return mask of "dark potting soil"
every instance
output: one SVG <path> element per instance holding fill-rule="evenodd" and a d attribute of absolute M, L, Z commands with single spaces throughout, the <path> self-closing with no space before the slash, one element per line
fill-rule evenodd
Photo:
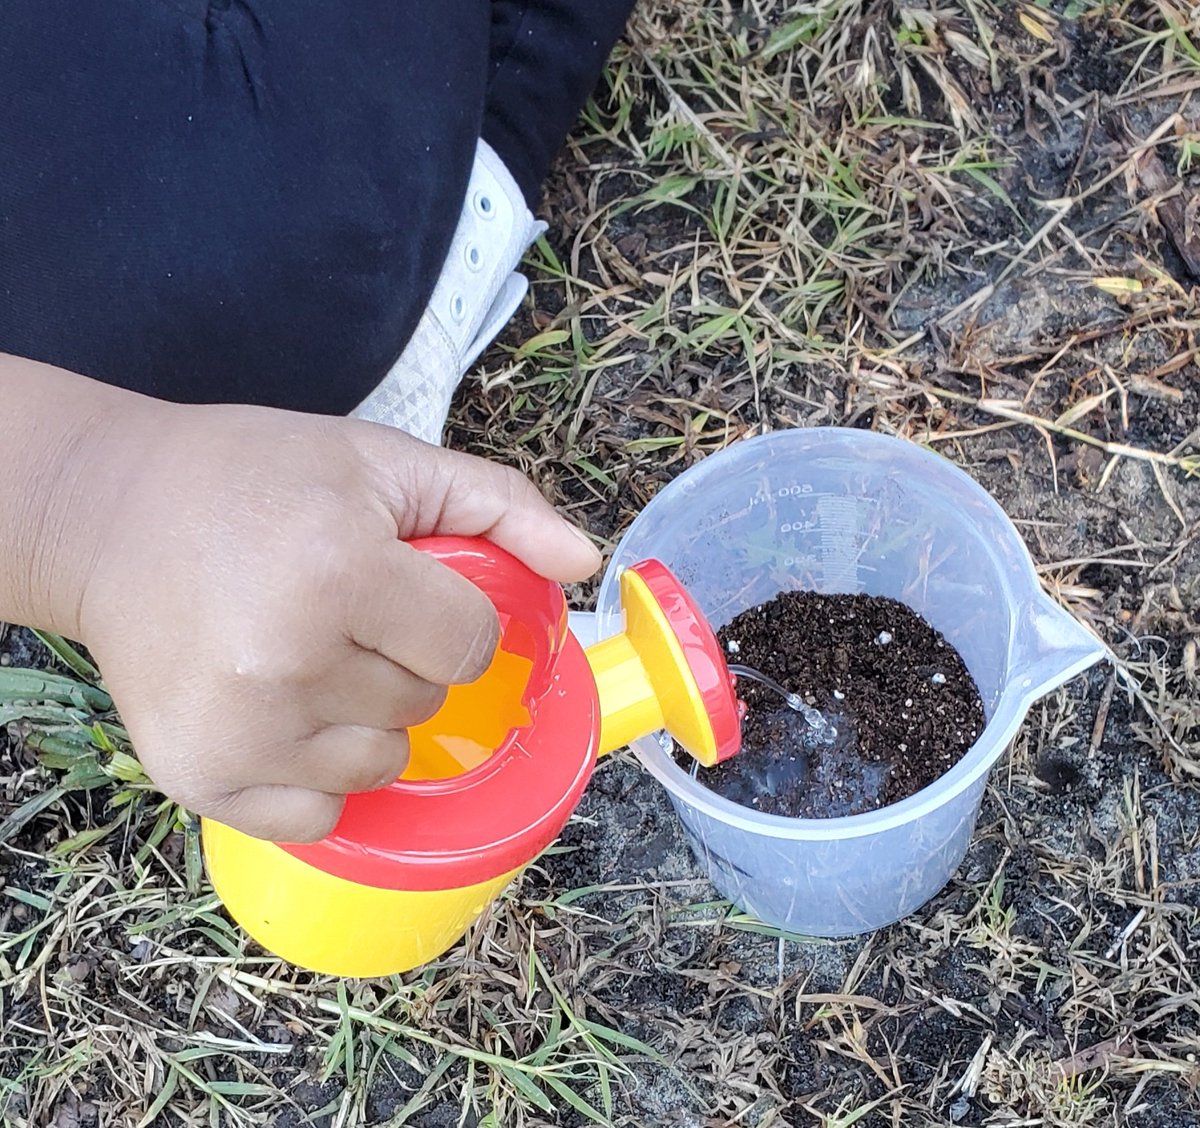
<path fill-rule="evenodd" d="M 731 662 L 756 668 L 818 709 L 837 734 L 822 741 L 802 714 L 790 708 L 778 694 L 742 677 L 738 683 L 739 695 L 749 708 L 743 724 L 743 748 L 736 757 L 712 769 L 698 769 L 697 778 L 709 788 L 738 803 L 768 813 L 807 818 L 838 817 L 866 812 L 900 801 L 932 783 L 960 760 L 985 727 L 985 715 L 977 687 L 956 650 L 935 630 L 907 606 L 888 598 L 793 592 L 742 613 L 718 634 Z M 680 752 L 680 763 L 690 768 L 692 760 Z"/>

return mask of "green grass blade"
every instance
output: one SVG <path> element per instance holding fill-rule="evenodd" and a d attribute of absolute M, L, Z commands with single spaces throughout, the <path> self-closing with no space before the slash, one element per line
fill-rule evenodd
<path fill-rule="evenodd" d="M 30 821 L 63 797 L 66 793 L 66 789 L 56 785 L 24 802 L 0 824 L 0 843 L 7 841 L 15 835 Z"/>
<path fill-rule="evenodd" d="M 166 1078 L 161 1089 L 143 1117 L 138 1123 L 136 1128 L 147 1128 L 156 1123 L 159 1115 L 166 1107 L 177 1089 L 179 1075 L 176 1069 L 168 1065 Z"/>
<path fill-rule="evenodd" d="M 648 1044 L 636 1038 L 604 1025 L 578 1017 L 577 1022 L 580 1027 L 601 1041 L 620 1046 L 657 1061 L 663 1060 L 661 1054 Z"/>
<path fill-rule="evenodd" d="M 111 711 L 113 705 L 111 697 L 99 688 L 64 676 L 45 671 L 16 667 L 0 668 L 0 703 L 8 704 L 17 701 L 33 703 L 46 703 L 50 702 L 103 712 Z"/>
<path fill-rule="evenodd" d="M 70 643 L 59 635 L 34 629 L 32 633 L 66 666 L 88 682 L 95 682 L 99 680 L 99 670 Z"/>
<path fill-rule="evenodd" d="M 494 1068 L 516 1089 L 532 1103 L 543 1111 L 552 1112 L 554 1108 L 554 1104 L 532 1079 L 520 1070 L 512 1067 L 507 1063 L 497 1063 Z M 542 1079 L 549 1081 L 548 1077 Z"/>
<path fill-rule="evenodd" d="M 551 1074 L 546 1074 L 543 1079 L 557 1093 L 578 1112 L 594 1123 L 607 1126 L 611 1123 L 608 1118 L 563 1082 Z"/>

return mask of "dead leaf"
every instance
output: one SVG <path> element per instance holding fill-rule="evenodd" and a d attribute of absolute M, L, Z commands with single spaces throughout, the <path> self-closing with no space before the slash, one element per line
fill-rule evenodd
<path fill-rule="evenodd" d="M 946 103 L 957 130 L 961 133 L 977 131 L 981 126 L 969 99 L 959 84 L 939 61 L 923 55 L 917 58 L 917 62 L 939 89 Z"/>
<path fill-rule="evenodd" d="M 1110 294 L 1116 295 L 1138 293 L 1143 290 L 1143 284 L 1135 278 L 1110 276 L 1108 277 L 1100 277 L 1093 279 L 1093 285 Z"/>
<path fill-rule="evenodd" d="M 223 1022 L 230 1025 L 235 1024 L 243 1007 L 243 1002 L 238 993 L 228 986 L 215 981 L 210 988 L 205 998 L 205 1007 Z"/>
<path fill-rule="evenodd" d="M 1136 1045 L 1132 1039 L 1125 1037 L 1117 1037 L 1093 1045 L 1055 1063 L 1053 1067 L 1056 1074 L 1066 1081 L 1083 1073 L 1098 1069 L 1107 1068 L 1116 1061 L 1122 1061 L 1136 1056 Z"/>
<path fill-rule="evenodd" d="M 958 32 L 951 30 L 943 32 L 945 41 L 952 50 L 967 63 L 979 71 L 986 72 L 988 68 L 988 55 L 981 47 L 968 37 Z"/>
<path fill-rule="evenodd" d="M 87 979 L 92 970 L 92 962 L 85 958 L 81 958 L 76 960 L 67 966 L 67 971 L 71 979 L 75 982 L 79 983 Z"/>
<path fill-rule="evenodd" d="M 1154 149 L 1148 149 L 1135 161 L 1136 177 L 1143 192 L 1149 196 L 1162 197 L 1155 202 L 1155 212 L 1160 223 L 1194 277 L 1200 280 L 1200 237 L 1192 220 L 1193 211 L 1198 206 L 1196 197 L 1185 189 L 1179 179 L 1169 174 Z"/>
<path fill-rule="evenodd" d="M 623 281 L 634 286 L 640 286 L 642 279 L 640 271 L 631 263 L 624 256 L 607 236 L 598 235 L 594 244 L 596 251 L 604 263 L 612 268 Z"/>
<path fill-rule="evenodd" d="M 1054 37 L 1042 21 L 1045 17 L 1040 13 L 1035 17 L 1030 10 L 1026 9 L 1019 12 L 1019 20 L 1023 27 L 1033 38 L 1051 45 L 1055 42 Z"/>
<path fill-rule="evenodd" d="M 1188 366 L 1195 364 L 1200 353 L 1200 349 L 1193 348 L 1179 354 L 1146 374 L 1147 378 L 1154 380 L 1158 380 L 1165 376 L 1175 373 Z M 1174 393 L 1180 391 L 1171 387 L 1170 392 Z M 1178 398 L 1182 398 L 1181 392 Z"/>
<path fill-rule="evenodd" d="M 1135 372 L 1129 372 L 1128 377 L 1131 388 L 1139 394 L 1154 398 L 1180 403 L 1184 398 L 1183 390 L 1163 383 L 1155 377 L 1153 373 L 1144 374 Z"/>
<path fill-rule="evenodd" d="M 96 1128 L 98 1121 L 98 1111 L 95 1105 L 81 1100 L 72 1092 L 68 1091 L 55 1106 L 46 1128 Z"/>
<path fill-rule="evenodd" d="M 1064 411 L 1056 418 L 1055 423 L 1057 427 L 1068 427 L 1092 412 L 1115 394 L 1115 389 L 1110 388 L 1103 392 L 1087 397 L 1078 403 Z"/>

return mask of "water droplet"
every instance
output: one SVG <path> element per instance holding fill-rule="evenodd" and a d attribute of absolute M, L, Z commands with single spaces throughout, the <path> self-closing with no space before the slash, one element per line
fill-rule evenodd
<path fill-rule="evenodd" d="M 937 672 L 932 675 L 931 680 L 932 684 L 940 686 L 946 684 L 947 678 L 942 672 Z"/>
<path fill-rule="evenodd" d="M 889 644 L 893 641 L 893 635 L 887 631 L 883 631 L 876 637 L 876 643 L 881 646 L 885 646 Z"/>
<path fill-rule="evenodd" d="M 842 691 L 834 689 L 833 696 L 835 700 L 841 701 L 845 700 L 845 695 Z"/>
<path fill-rule="evenodd" d="M 726 647 L 728 653 L 736 655 L 736 654 L 740 653 L 740 644 L 735 640 L 732 639 L 727 642 Z"/>

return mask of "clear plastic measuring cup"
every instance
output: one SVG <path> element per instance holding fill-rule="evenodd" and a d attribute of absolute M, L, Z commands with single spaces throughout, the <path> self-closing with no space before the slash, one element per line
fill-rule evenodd
<path fill-rule="evenodd" d="M 822 820 L 791 819 L 736 805 L 689 776 L 654 737 L 633 745 L 644 766 L 666 787 L 699 861 L 724 896 L 767 923 L 801 934 L 833 937 L 868 932 L 906 916 L 942 889 L 963 858 L 973 831 L 988 771 L 1008 747 L 1033 702 L 1105 656 L 1104 646 L 1041 591 L 1029 554 L 1005 513 L 977 483 L 946 460 L 909 442 L 856 429 L 818 428 L 783 431 L 742 442 L 704 460 L 663 489 L 636 519 L 613 557 L 599 593 L 596 626 L 600 638 L 620 630 L 619 575 L 624 568 L 646 558 L 659 558 L 682 580 L 715 629 L 786 589 L 881 595 L 901 600 L 923 616 L 957 648 L 977 683 L 989 723 L 961 763 L 929 787 L 900 803 L 867 814 Z"/>

